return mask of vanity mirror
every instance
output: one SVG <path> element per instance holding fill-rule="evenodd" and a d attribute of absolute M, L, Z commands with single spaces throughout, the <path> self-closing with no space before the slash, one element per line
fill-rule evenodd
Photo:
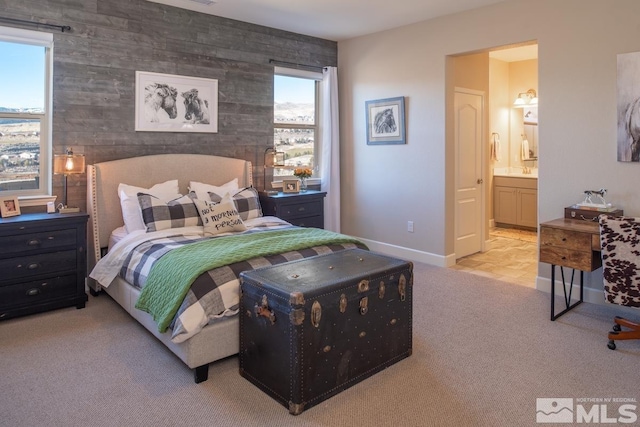
<path fill-rule="evenodd" d="M 533 161 L 537 160 L 538 154 L 538 128 L 537 123 L 533 124 L 531 123 L 527 124 L 526 121 L 524 125 L 524 129 L 523 140 L 528 140 L 528 158 L 523 158 L 523 160 Z"/>

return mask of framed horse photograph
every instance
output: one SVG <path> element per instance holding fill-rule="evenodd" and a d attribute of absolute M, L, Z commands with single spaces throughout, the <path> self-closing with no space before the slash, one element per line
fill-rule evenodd
<path fill-rule="evenodd" d="M 405 131 L 405 124 L 404 107 L 405 101 L 404 97 L 397 97 L 384 99 L 367 101 L 365 102 L 366 126 L 366 140 L 368 145 L 406 144 Z"/>
<path fill-rule="evenodd" d="M 135 131 L 170 132 L 187 132 L 218 133 L 218 80 L 212 79 L 136 71 L 135 94 Z"/>

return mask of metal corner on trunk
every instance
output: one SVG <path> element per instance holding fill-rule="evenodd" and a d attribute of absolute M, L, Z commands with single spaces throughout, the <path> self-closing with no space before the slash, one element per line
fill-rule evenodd
<path fill-rule="evenodd" d="M 305 301 L 304 296 L 302 292 L 293 292 L 290 294 L 290 298 L 289 300 L 290 304 L 294 306 L 297 305 L 304 305 Z"/>
<path fill-rule="evenodd" d="M 292 325 L 297 326 L 301 325 L 303 322 L 305 318 L 305 314 L 303 309 L 295 309 L 290 312 L 289 317 Z"/>
<path fill-rule="evenodd" d="M 305 404 L 303 403 L 298 404 L 291 402 L 289 402 L 289 413 L 293 415 L 297 415 L 301 414 L 304 410 L 304 408 Z"/>

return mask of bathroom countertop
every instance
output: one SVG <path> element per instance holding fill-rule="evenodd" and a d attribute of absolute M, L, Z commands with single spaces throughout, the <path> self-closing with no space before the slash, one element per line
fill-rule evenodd
<path fill-rule="evenodd" d="M 493 176 L 512 177 L 520 178 L 537 179 L 538 177 L 538 168 L 532 168 L 530 173 L 523 173 L 523 168 L 506 167 L 504 168 L 495 168 L 493 172 Z"/>

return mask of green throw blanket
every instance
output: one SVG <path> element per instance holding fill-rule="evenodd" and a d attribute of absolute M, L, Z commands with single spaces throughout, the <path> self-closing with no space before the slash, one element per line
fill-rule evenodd
<path fill-rule="evenodd" d="M 363 244 L 356 239 L 342 234 L 315 228 L 298 228 L 294 229 L 276 230 L 210 239 L 183 246 L 170 251 L 153 264 L 144 287 L 135 307 L 151 314 L 158 325 L 159 332 L 165 332 L 188 292 L 190 286 L 200 274 L 212 269 L 258 257 L 273 255 L 323 245 L 347 243 Z"/>

